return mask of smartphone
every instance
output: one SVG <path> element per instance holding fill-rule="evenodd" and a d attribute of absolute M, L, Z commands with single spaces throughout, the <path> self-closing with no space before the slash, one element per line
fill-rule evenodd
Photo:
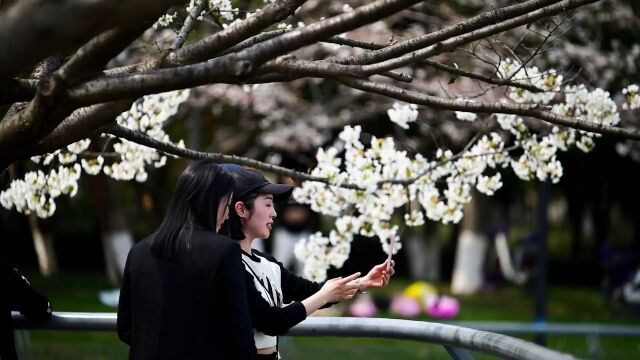
<path fill-rule="evenodd" d="M 390 269 L 390 267 L 392 256 L 394 250 L 395 242 L 397 237 L 398 236 L 394 235 L 391 240 L 390 244 L 389 245 L 389 251 L 387 261 L 386 272 L 388 273 Z"/>

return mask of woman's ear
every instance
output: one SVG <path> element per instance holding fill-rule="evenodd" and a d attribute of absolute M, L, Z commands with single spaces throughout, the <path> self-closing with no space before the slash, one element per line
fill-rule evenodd
<path fill-rule="evenodd" d="M 240 218 L 244 218 L 248 217 L 248 213 L 243 203 L 239 201 L 235 203 L 234 208 L 237 214 Z"/>

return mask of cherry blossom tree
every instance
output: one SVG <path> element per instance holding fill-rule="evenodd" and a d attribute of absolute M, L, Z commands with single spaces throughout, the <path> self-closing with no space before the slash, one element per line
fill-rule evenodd
<path fill-rule="evenodd" d="M 151 168 L 163 167 L 170 157 L 232 162 L 297 179 L 302 184 L 294 193 L 295 200 L 336 221 L 329 234 L 317 233 L 297 244 L 296 255 L 305 261 L 305 275 L 318 281 L 325 278 L 328 267 L 341 267 L 349 254 L 354 235 L 378 237 L 385 252 L 402 227 L 422 226 L 426 219 L 446 224 L 460 222 L 475 192 L 491 196 L 502 187 L 503 174 L 509 170 L 524 180 L 559 181 L 564 171 L 557 154 L 575 148 L 588 153 L 603 135 L 634 142 L 640 139 L 640 128 L 621 122 L 621 111 L 637 115 L 640 99 L 637 84 L 627 83 L 615 93 L 577 81 L 575 74 L 541 57 L 570 34 L 578 16 L 605 2 L 594 0 L 533 0 L 480 5 L 473 1 L 455 2 L 462 10 L 454 15 L 426 2 L 406 0 L 332 2 L 292 0 L 232 3 L 226 0 L 180 2 L 135 0 L 124 3 L 70 0 L 53 3 L 33 0 L 5 5 L 0 14 L 0 100 L 4 114 L 0 127 L 0 172 L 17 162 L 29 162 L 31 170 L 10 180 L 0 194 L 2 207 L 44 218 L 54 215 L 58 197 L 76 195 L 79 177 L 103 174 L 115 180 L 145 182 Z M 263 145 L 286 147 L 289 140 L 316 152 L 313 169 L 303 172 L 247 157 L 194 150 L 164 132 L 164 124 L 202 93 L 218 101 L 236 102 L 236 107 L 251 106 Z M 375 136 L 358 125 L 365 120 L 379 122 L 392 136 Z M 299 92 L 329 87 L 330 91 L 306 97 Z M 420 139 L 434 137 L 430 146 L 420 146 Z M 329 135 L 333 130 L 340 133 L 336 140 Z"/>

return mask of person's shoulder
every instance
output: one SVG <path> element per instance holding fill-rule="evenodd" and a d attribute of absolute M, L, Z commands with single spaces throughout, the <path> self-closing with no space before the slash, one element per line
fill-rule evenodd
<path fill-rule="evenodd" d="M 137 254 L 149 252 L 151 240 L 153 235 L 149 235 L 151 236 L 148 236 L 142 240 L 133 244 L 129 252 L 129 256 L 133 256 Z"/>
<path fill-rule="evenodd" d="M 203 251 L 223 252 L 232 247 L 239 247 L 239 244 L 235 241 L 226 236 L 211 231 L 196 229 L 193 233 L 193 244 L 199 249 Z"/>

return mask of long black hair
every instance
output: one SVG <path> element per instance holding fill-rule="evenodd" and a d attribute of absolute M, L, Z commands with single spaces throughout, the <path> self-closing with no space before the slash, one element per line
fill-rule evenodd
<path fill-rule="evenodd" d="M 198 226 L 210 231 L 216 232 L 216 226 L 218 207 L 222 199 L 232 193 L 235 182 L 233 178 L 228 172 L 212 162 L 207 160 L 200 160 L 191 163 L 179 177 L 167 211 L 163 220 L 157 231 L 152 235 L 151 246 L 151 252 L 156 256 L 166 258 L 173 258 L 178 250 L 182 248 L 191 248 L 191 236 L 194 226 Z"/>

